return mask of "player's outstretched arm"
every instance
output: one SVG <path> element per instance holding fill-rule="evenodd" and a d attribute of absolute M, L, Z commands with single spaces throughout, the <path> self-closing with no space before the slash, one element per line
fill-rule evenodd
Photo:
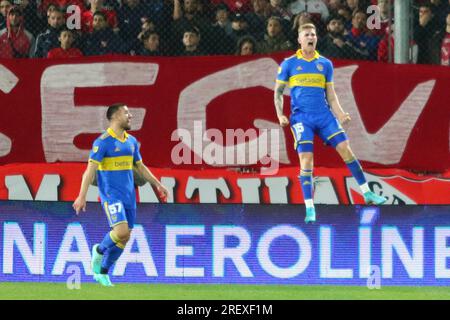
<path fill-rule="evenodd" d="M 351 120 L 350 115 L 343 110 L 340 104 L 336 93 L 334 88 L 334 84 L 332 83 L 327 83 L 326 86 L 326 92 L 328 104 L 329 104 L 333 112 L 336 116 L 339 122 L 343 125 L 347 123 Z"/>
<path fill-rule="evenodd" d="M 168 195 L 168 191 L 165 187 L 153 174 L 148 168 L 142 161 L 140 161 L 136 163 L 136 168 L 140 175 L 147 181 L 152 185 L 156 187 L 158 192 L 160 196 L 163 200 L 164 201 L 167 199 Z"/>
<path fill-rule="evenodd" d="M 276 84 L 274 90 L 274 103 L 276 111 L 280 126 L 284 127 L 288 125 L 289 121 L 287 117 L 283 114 L 283 101 L 284 103 L 283 93 L 286 85 L 282 83 L 276 82 Z"/>
<path fill-rule="evenodd" d="M 73 207 L 76 212 L 77 216 L 81 210 L 84 211 L 86 210 L 86 196 L 88 191 L 89 185 L 93 182 L 98 165 L 97 163 L 90 161 L 89 161 L 86 169 L 84 173 L 83 174 L 82 181 L 79 194 L 73 204 Z"/>

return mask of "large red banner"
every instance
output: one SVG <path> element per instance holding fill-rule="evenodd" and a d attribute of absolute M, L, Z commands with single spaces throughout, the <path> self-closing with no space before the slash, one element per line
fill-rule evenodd
<path fill-rule="evenodd" d="M 170 170 L 152 167 L 152 171 L 170 191 L 168 201 L 172 203 L 220 203 L 303 204 L 303 198 L 298 178 L 298 168 L 281 168 L 277 174 L 269 176 L 255 173 L 246 173 L 224 169 L 190 170 Z M 57 164 L 19 164 L 0 166 L 0 200 L 35 200 L 58 201 L 73 201 L 78 194 L 81 182 L 81 176 L 87 165 L 79 163 L 61 163 Z M 373 191 L 387 198 L 386 204 L 450 204 L 450 171 L 445 172 L 442 177 L 421 176 L 397 169 L 371 169 L 366 172 L 368 183 Z M 314 170 L 314 199 L 317 204 L 364 204 L 361 192 L 356 182 L 347 169 L 341 168 L 327 168 L 319 167 Z M 148 183 L 137 189 L 138 202 L 160 202 L 155 193 Z M 88 193 L 88 201 L 98 201 L 98 190 L 92 185 Z"/>
<path fill-rule="evenodd" d="M 119 101 L 128 104 L 134 116 L 132 133 L 142 142 L 142 154 L 145 161 L 153 167 L 195 169 L 253 166 L 265 167 L 270 159 L 284 167 L 297 166 L 297 156 L 293 148 L 293 139 L 289 129 L 279 130 L 273 104 L 273 88 L 278 64 L 291 52 L 272 56 L 236 57 L 188 57 L 166 58 L 116 57 L 88 58 L 65 60 L 0 60 L 0 103 L 3 115 L 0 130 L 0 164 L 19 162 L 72 162 L 85 161 L 93 140 L 107 125 L 105 114 L 105 106 Z M 348 61 L 335 61 L 335 86 L 342 105 L 353 117 L 352 123 L 347 129 L 353 149 L 366 168 L 399 168 L 441 173 L 449 168 L 450 74 L 447 68 L 436 66 L 395 65 Z M 315 165 L 325 167 L 342 167 L 342 162 L 334 152 L 317 140 L 315 146 Z M 232 130 L 243 133 L 244 139 L 240 141 Z M 289 97 L 286 91 L 285 108 L 289 109 Z"/>

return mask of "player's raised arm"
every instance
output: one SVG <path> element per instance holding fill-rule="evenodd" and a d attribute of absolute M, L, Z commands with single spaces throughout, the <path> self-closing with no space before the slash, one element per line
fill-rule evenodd
<path fill-rule="evenodd" d="M 88 191 L 89 185 L 93 182 L 98 166 L 97 162 L 89 161 L 86 169 L 82 177 L 82 181 L 79 194 L 73 204 L 73 207 L 76 212 L 77 216 L 81 210 L 84 211 L 86 210 L 86 196 Z"/>
<path fill-rule="evenodd" d="M 274 92 L 274 103 L 277 115 L 279 122 L 279 124 L 283 127 L 288 126 L 289 122 L 288 118 L 283 114 L 283 101 L 284 103 L 283 94 L 284 90 L 287 84 L 277 81 L 275 85 Z"/>
<path fill-rule="evenodd" d="M 339 122 L 343 125 L 347 123 L 351 120 L 350 115 L 343 110 L 341 106 L 334 88 L 334 84 L 331 82 L 326 84 L 326 94 L 328 103 L 330 106 L 333 112 L 336 116 L 337 117 Z"/>
<path fill-rule="evenodd" d="M 136 168 L 139 174 L 147 181 L 152 185 L 156 187 L 158 192 L 159 192 L 160 196 L 163 200 L 164 201 L 167 199 L 168 195 L 168 191 L 165 187 L 153 174 L 148 168 L 142 161 L 138 161 L 137 163 L 136 161 Z"/>

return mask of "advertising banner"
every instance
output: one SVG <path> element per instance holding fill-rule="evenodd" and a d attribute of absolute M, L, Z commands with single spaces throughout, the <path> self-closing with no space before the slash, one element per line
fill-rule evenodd
<path fill-rule="evenodd" d="M 264 175 L 253 172 L 246 172 L 223 169 L 185 170 L 172 170 L 157 168 L 150 168 L 153 172 L 169 190 L 168 203 L 218 203 L 279 204 L 303 204 L 303 196 L 298 179 L 299 169 L 294 167 L 282 168 L 274 175 Z M 0 165 L 0 199 L 7 200 L 74 201 L 79 192 L 82 175 L 86 167 L 85 163 L 29 164 Z M 376 193 L 387 198 L 386 204 L 392 205 L 417 204 L 450 204 L 450 172 L 446 172 L 440 177 L 414 174 L 403 170 L 393 169 L 367 169 L 366 174 L 369 186 Z M 319 168 L 314 169 L 314 199 L 316 204 L 363 204 L 364 201 L 359 187 L 347 168 Z M 143 203 L 158 203 L 159 199 L 148 183 L 137 188 L 137 201 Z M 93 202 L 98 202 L 98 188 L 90 185 L 87 200 Z"/>
<path fill-rule="evenodd" d="M 293 138 L 289 128 L 280 129 L 273 104 L 273 88 L 279 63 L 293 52 L 286 52 L 270 56 L 234 57 L 227 56 L 195 57 L 107 57 L 48 60 L 43 59 L 23 60 L 0 60 L 0 103 L 5 119 L 0 128 L 0 164 L 23 162 L 70 162 L 85 161 L 93 141 L 108 125 L 105 116 L 106 106 L 119 102 L 127 103 L 134 117 L 131 131 L 142 144 L 141 154 L 153 167 L 168 168 L 200 169 L 248 167 L 259 168 L 286 167 L 297 166 L 298 158 L 293 146 Z M 437 66 L 397 65 L 345 60 L 335 60 L 334 84 L 342 106 L 352 117 L 351 125 L 346 129 L 351 141 L 352 148 L 365 167 L 378 168 L 396 168 L 441 173 L 449 168 L 449 94 L 450 80 L 448 68 Z M 320 167 L 343 167 L 337 154 L 320 141 L 315 141 L 315 164 Z M 289 91 L 285 91 L 285 113 L 289 114 Z"/>
<path fill-rule="evenodd" d="M 293 205 L 191 205 L 169 204 L 139 204 L 137 222 L 123 254 L 110 272 L 113 282 L 146 283 L 218 283 L 324 285 L 367 285 L 371 283 L 382 285 L 450 286 L 450 241 L 449 206 L 384 206 L 379 208 L 360 206 L 318 206 L 318 223 L 309 226 L 303 223 L 304 207 Z M 98 204 L 89 204 L 86 212 L 79 216 L 75 215 L 69 202 L 33 202 L 1 201 L 0 206 L 0 281 L 65 282 L 76 276 L 82 282 L 91 282 L 90 251 L 92 245 L 101 241 L 108 229 L 107 221 Z"/>

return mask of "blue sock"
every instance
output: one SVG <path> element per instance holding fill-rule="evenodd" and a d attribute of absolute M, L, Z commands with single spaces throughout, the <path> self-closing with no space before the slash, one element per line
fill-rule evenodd
<path fill-rule="evenodd" d="M 122 244 L 121 243 L 117 243 L 116 245 L 110 248 L 106 252 L 103 258 L 101 268 L 101 273 L 106 274 L 108 273 L 108 271 L 113 264 L 117 261 L 123 252 L 124 248 Z"/>
<path fill-rule="evenodd" d="M 119 240 L 115 238 L 111 231 L 106 234 L 103 240 L 99 245 L 97 249 L 97 251 L 99 254 L 103 254 L 110 248 L 114 246 L 115 246 L 118 241 Z"/>
<path fill-rule="evenodd" d="M 312 193 L 313 185 L 312 174 L 312 170 L 310 169 L 302 169 L 300 172 L 299 180 L 300 182 L 303 194 L 304 200 L 312 200 Z"/>
<path fill-rule="evenodd" d="M 345 162 L 347 166 L 351 172 L 353 176 L 356 180 L 358 184 L 358 185 L 362 185 L 367 182 L 363 171 L 361 166 L 359 162 L 356 158 L 352 158 L 351 160 Z"/>

